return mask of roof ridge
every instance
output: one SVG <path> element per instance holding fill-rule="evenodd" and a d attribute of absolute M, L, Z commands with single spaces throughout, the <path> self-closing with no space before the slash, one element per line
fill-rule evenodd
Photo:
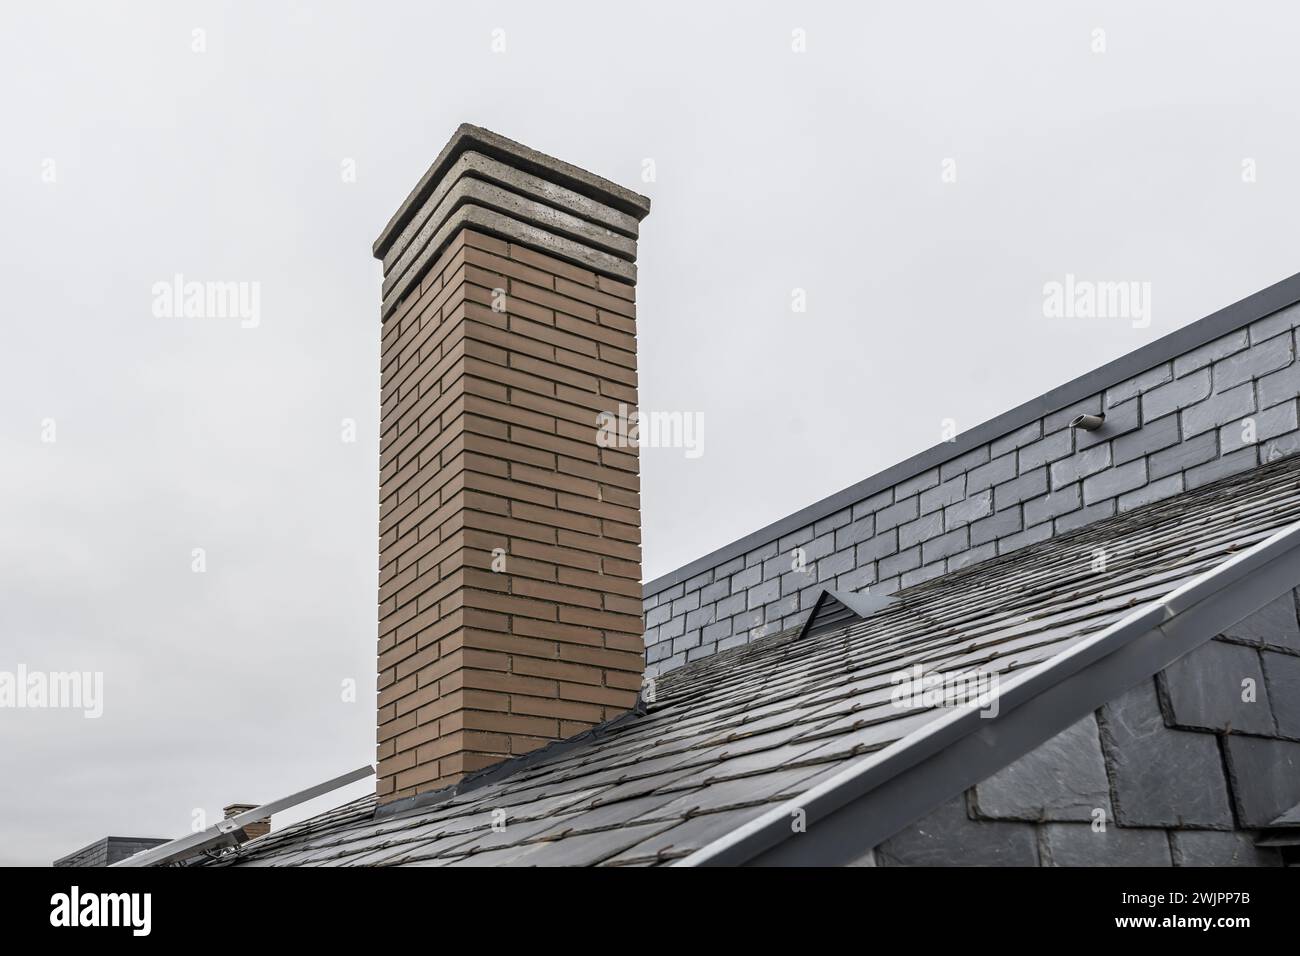
<path fill-rule="evenodd" d="M 643 585 L 643 597 L 649 597 L 749 551 L 817 522 L 821 519 L 967 453 L 1009 433 L 1232 332 L 1300 302 L 1300 273 L 1296 273 L 1146 344 L 942 442 L 714 550 Z"/>

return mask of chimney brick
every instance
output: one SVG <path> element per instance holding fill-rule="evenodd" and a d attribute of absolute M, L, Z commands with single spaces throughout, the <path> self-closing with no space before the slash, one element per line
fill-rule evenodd
<path fill-rule="evenodd" d="M 271 817 L 245 824 L 242 829 L 249 840 L 263 836 L 270 832 L 271 826 Z M 259 804 L 247 804 L 235 803 L 223 808 L 224 817 L 228 819 L 241 813 L 256 809 Z"/>
<path fill-rule="evenodd" d="M 382 302 L 377 796 L 387 802 L 452 785 L 468 774 L 582 731 L 634 707 L 644 670 L 637 448 L 601 447 L 597 416 L 636 410 L 635 254 L 638 223 L 648 211 L 649 200 L 600 178 L 476 127 L 462 126 L 374 244 L 384 269 Z"/>

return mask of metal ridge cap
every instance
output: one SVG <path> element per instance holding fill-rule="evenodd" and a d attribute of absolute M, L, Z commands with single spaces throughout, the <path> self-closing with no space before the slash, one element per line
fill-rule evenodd
<path fill-rule="evenodd" d="M 794 810 L 806 812 L 808 825 L 847 805 L 956 742 L 972 736 L 981 725 L 980 707 L 968 704 L 934 720 L 883 749 L 847 766 L 839 773 L 801 795 L 779 803 L 752 820 L 674 863 L 678 866 L 740 865 L 780 844 L 793 833 L 789 823 Z M 1155 630 L 1165 631 L 1175 620 L 1191 613 L 1228 588 L 1300 548 L 1300 521 L 1284 527 L 1273 535 L 1149 603 L 1139 607 L 1088 639 L 1004 682 L 996 693 L 1000 707 L 998 720 L 1045 694 L 1065 679 Z"/>
<path fill-rule="evenodd" d="M 436 187 L 437 181 L 465 150 L 472 149 L 560 185 L 640 219 L 649 213 L 651 202 L 649 198 L 592 172 L 529 147 L 479 126 L 463 123 L 458 128 L 414 188 L 403 201 L 372 245 L 373 257 L 382 259 L 388 247 L 419 208 L 426 194 Z"/>
<path fill-rule="evenodd" d="M 736 540 L 643 584 L 643 599 L 664 590 L 738 556 L 824 518 L 841 509 L 964 454 L 1036 420 L 1280 310 L 1300 302 L 1300 273 L 1296 273 L 1092 370 L 959 434 L 953 441 L 940 443 Z"/>

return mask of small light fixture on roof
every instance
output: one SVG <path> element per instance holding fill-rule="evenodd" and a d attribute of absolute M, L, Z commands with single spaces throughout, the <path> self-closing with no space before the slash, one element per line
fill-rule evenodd
<path fill-rule="evenodd" d="M 1081 428 L 1087 431 L 1094 431 L 1100 428 L 1104 423 L 1105 413 L 1095 415 L 1091 414 L 1082 414 L 1073 419 L 1070 423 L 1070 428 Z"/>

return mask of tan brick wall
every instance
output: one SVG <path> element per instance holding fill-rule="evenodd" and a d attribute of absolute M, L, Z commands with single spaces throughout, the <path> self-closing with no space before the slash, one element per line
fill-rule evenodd
<path fill-rule="evenodd" d="M 242 828 L 246 836 L 250 840 L 263 836 L 270 832 L 271 826 L 271 817 L 245 824 Z M 228 819 L 241 813 L 256 809 L 258 804 L 232 804 L 223 808 L 224 817 Z"/>
<path fill-rule="evenodd" d="M 378 729 L 378 795 L 385 801 L 451 785 L 465 774 L 564 738 L 624 712 L 634 706 L 643 671 L 638 458 L 636 448 L 602 448 L 597 442 L 597 414 L 637 405 L 634 286 L 465 228 L 388 318 L 382 330 Z M 493 549 L 504 549 L 505 570 L 493 571 Z M 496 289 L 504 290 L 504 311 L 492 308 Z"/>

